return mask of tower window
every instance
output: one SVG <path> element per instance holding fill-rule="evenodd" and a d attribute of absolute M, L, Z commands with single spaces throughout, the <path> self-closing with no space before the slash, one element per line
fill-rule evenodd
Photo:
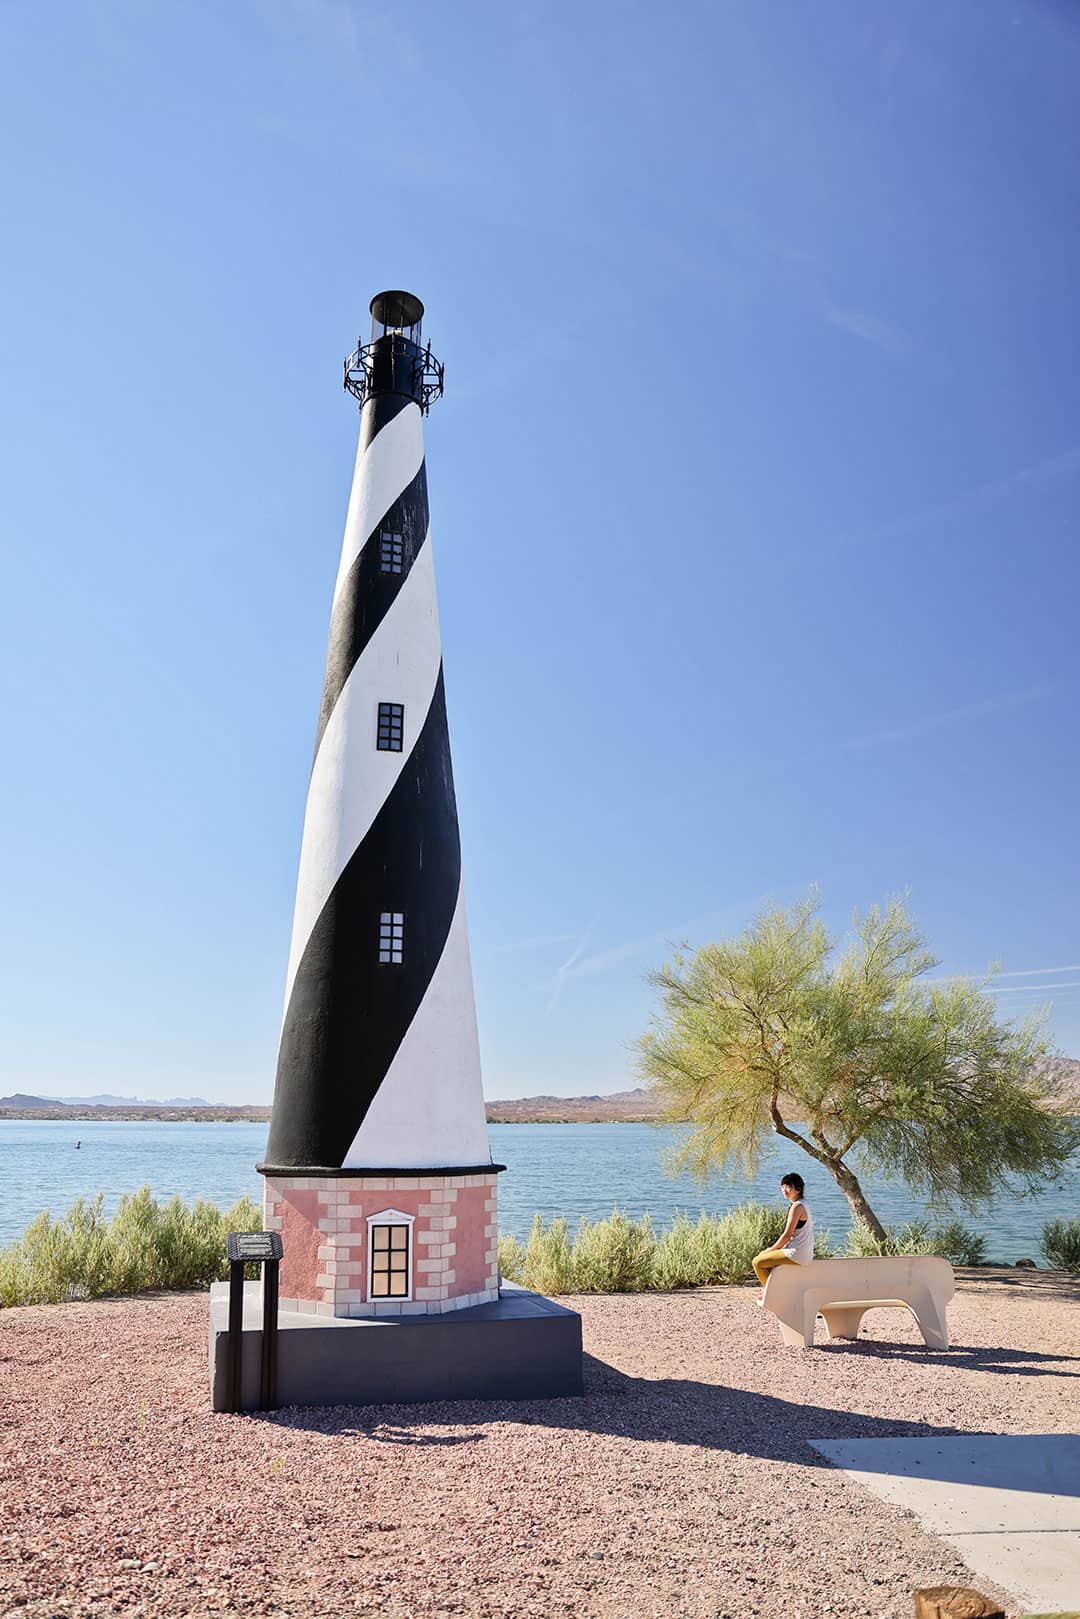
<path fill-rule="evenodd" d="M 378 707 L 377 750 L 402 752 L 403 742 L 403 722 L 404 704 L 389 702 L 379 702 Z"/>
<path fill-rule="evenodd" d="M 409 1228 L 405 1226 L 393 1225 L 374 1225 L 372 1231 L 371 1297 L 376 1298 L 405 1298 L 408 1293 Z"/>
<path fill-rule="evenodd" d="M 403 573 L 403 535 L 385 531 L 380 534 L 380 572 L 399 575 Z"/>
<path fill-rule="evenodd" d="M 379 933 L 379 964 L 401 964 L 403 960 L 404 913 L 381 913 Z"/>
<path fill-rule="evenodd" d="M 373 1301 L 386 1300 L 406 1301 L 412 1298 L 411 1271 L 412 1249 L 411 1240 L 413 1217 L 395 1209 L 388 1209 L 368 1217 L 368 1298 Z"/>

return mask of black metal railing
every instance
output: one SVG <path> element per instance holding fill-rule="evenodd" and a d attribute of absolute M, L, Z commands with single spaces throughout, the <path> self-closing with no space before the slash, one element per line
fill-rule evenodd
<path fill-rule="evenodd" d="M 398 334 L 388 334 L 366 344 L 359 344 L 344 363 L 344 386 L 362 405 L 374 394 L 382 392 L 405 393 L 414 399 L 425 414 L 444 391 L 444 365 L 432 355 L 430 341 L 423 349 Z"/>

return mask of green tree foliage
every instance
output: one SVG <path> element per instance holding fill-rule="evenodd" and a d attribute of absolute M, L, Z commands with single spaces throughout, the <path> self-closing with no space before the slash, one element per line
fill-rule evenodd
<path fill-rule="evenodd" d="M 856 919 L 852 939 L 841 952 L 818 916 L 820 901 L 813 893 L 796 907 L 765 912 L 739 937 L 679 955 L 649 976 L 661 999 L 661 1012 L 640 1043 L 641 1070 L 665 1105 L 667 1119 L 692 1125 L 676 1163 L 703 1176 L 721 1167 L 753 1174 L 771 1134 L 796 1145 L 836 1179 L 855 1216 L 882 1245 L 889 1237 L 867 1200 L 855 1168 L 899 1178 L 934 1204 L 954 1199 L 972 1209 L 1002 1190 L 1032 1191 L 1059 1173 L 1080 1140 L 1077 1124 L 1056 1108 L 1055 1082 L 1040 1064 L 1049 1051 L 1038 1021 L 1003 1023 L 986 988 L 967 980 L 926 980 L 936 963 L 899 899 Z"/>

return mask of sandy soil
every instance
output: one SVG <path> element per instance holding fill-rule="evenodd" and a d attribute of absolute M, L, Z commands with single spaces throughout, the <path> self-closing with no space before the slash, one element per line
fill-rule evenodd
<path fill-rule="evenodd" d="M 749 1289 L 580 1299 L 588 1357 L 586 1398 L 524 1404 L 283 1410 L 268 1417 L 212 1416 L 207 1406 L 205 1297 L 183 1295 L 4 1311 L 0 1316 L 0 1610 L 4 1616 L 275 1614 L 307 1619 L 379 1614 L 388 1619 L 457 1615 L 616 1619 L 822 1619 L 910 1619 L 912 1589 L 933 1583 L 973 1583 L 955 1553 L 823 1462 L 806 1444 L 815 1437 L 969 1431 L 1038 1432 L 1075 1427 L 1080 1346 L 1080 1282 L 1042 1273 L 973 1273 L 949 1311 L 955 1348 L 929 1353 L 902 1312 L 874 1312 L 863 1326 L 879 1340 L 789 1351 Z"/>

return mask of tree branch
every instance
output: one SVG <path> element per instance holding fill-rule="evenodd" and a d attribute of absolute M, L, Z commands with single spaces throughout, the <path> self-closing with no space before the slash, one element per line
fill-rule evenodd
<path fill-rule="evenodd" d="M 803 1136 L 786 1124 L 779 1110 L 778 1101 L 778 1088 L 775 1084 L 769 1103 L 769 1114 L 776 1133 L 798 1144 L 809 1154 L 822 1164 L 827 1165 L 829 1161 L 826 1155 Z"/>

